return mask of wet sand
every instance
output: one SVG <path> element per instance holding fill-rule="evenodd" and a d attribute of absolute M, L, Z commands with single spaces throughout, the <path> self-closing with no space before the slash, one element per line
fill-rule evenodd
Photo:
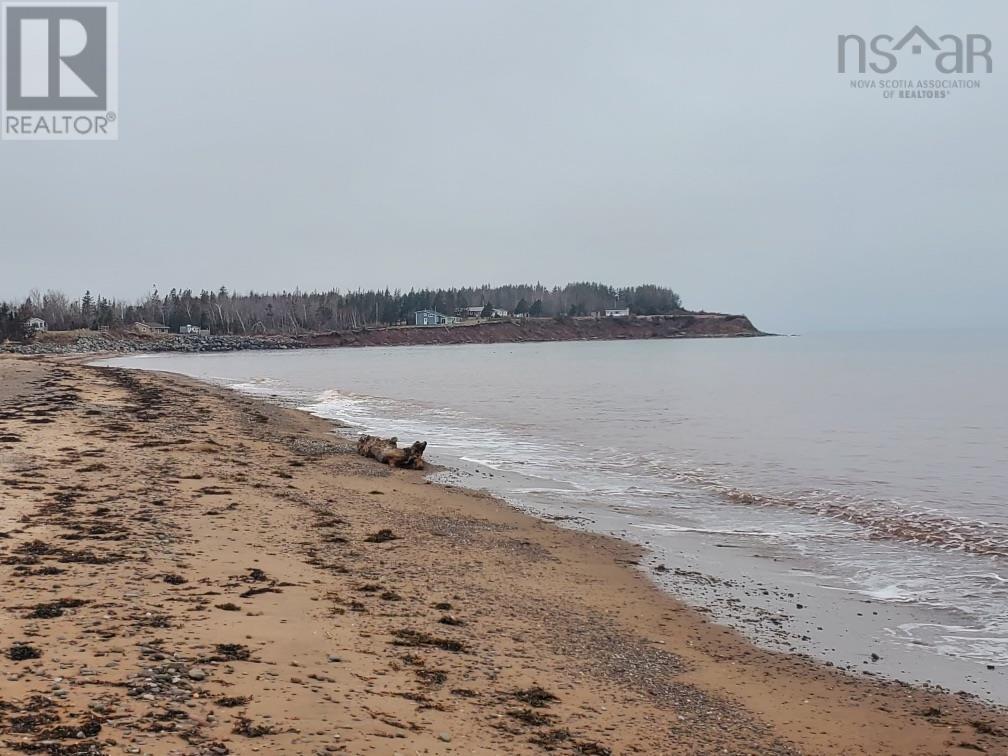
<path fill-rule="evenodd" d="M 86 367 L 68 363 L 0 357 L 0 565 L 4 648 L 0 649 L 0 741 L 5 752 L 64 754 L 344 753 L 808 753 L 883 754 L 1008 753 L 1008 715 L 970 699 L 842 673 L 804 659 L 761 650 L 657 590 L 633 566 L 642 555 L 632 546 L 614 539 L 567 530 L 530 518 L 492 499 L 427 483 L 419 473 L 395 471 L 361 458 L 321 420 L 183 378 Z"/>

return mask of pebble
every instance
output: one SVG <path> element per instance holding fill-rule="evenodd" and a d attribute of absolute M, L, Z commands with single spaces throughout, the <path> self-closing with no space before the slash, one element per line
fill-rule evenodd
<path fill-rule="evenodd" d="M 191 679 L 199 681 L 206 679 L 206 673 L 202 670 L 198 668 L 193 668 L 188 671 L 188 675 Z"/>

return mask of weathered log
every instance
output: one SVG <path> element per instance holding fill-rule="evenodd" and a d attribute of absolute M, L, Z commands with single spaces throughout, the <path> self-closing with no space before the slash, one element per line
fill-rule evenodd
<path fill-rule="evenodd" d="M 420 470 L 424 469 L 423 454 L 427 446 L 427 442 L 416 442 L 409 447 L 398 448 L 398 438 L 383 439 L 377 436 L 363 435 L 358 440 L 358 453 L 363 456 L 373 458 L 394 467 Z"/>

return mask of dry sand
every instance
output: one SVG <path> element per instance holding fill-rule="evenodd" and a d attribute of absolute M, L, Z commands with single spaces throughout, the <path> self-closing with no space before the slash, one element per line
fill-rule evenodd
<path fill-rule="evenodd" d="M 531 519 L 489 498 L 427 484 L 420 473 L 393 471 L 359 457 L 320 420 L 180 378 L 86 367 L 68 363 L 0 357 L 0 628 L 0 748 L 5 753 L 84 754 L 543 753 L 919 754 L 1008 753 L 1008 716 L 967 698 L 850 676 L 803 659 L 765 652 L 656 590 L 632 565 L 640 554 L 614 539 L 568 531 Z"/>

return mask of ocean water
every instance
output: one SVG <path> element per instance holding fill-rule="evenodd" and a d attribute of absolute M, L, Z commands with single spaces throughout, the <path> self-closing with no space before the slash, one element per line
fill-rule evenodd
<path fill-rule="evenodd" d="M 649 548 L 641 566 L 661 585 L 771 647 L 808 654 L 856 670 L 960 689 L 1008 702 L 1008 425 L 1008 335 L 993 332 L 820 335 L 789 338 L 443 346 L 131 357 L 112 361 L 115 365 L 179 372 L 289 403 L 364 431 L 429 441 L 428 458 L 448 467 L 441 481 L 491 490 L 520 507 L 568 525 L 612 533 Z"/>

